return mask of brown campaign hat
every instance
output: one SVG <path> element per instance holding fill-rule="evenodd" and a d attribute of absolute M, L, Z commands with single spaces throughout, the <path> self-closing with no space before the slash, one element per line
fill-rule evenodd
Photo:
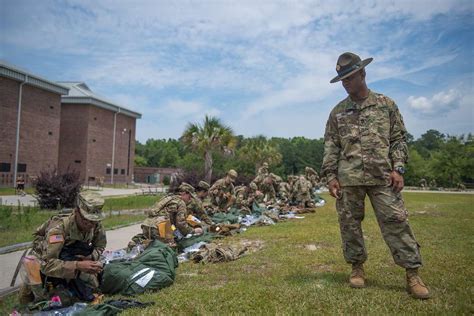
<path fill-rule="evenodd" d="M 362 60 L 359 56 L 355 54 L 350 52 L 346 52 L 339 56 L 337 61 L 336 70 L 338 75 L 331 80 L 330 83 L 334 83 L 348 77 L 354 73 L 362 69 L 366 66 L 371 62 L 372 62 L 373 58 L 369 58 Z"/>

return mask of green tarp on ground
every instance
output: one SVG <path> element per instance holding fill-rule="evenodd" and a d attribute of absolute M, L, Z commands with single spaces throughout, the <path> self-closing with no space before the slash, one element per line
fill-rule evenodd
<path fill-rule="evenodd" d="M 104 269 L 101 288 L 102 292 L 106 294 L 114 294 L 133 295 L 141 293 L 147 290 L 158 290 L 169 286 L 173 284 L 175 277 L 175 270 L 178 266 L 178 262 L 176 252 L 167 245 L 155 239 L 145 250 L 144 252 L 131 261 L 125 262 L 113 262 L 106 265 Z"/>

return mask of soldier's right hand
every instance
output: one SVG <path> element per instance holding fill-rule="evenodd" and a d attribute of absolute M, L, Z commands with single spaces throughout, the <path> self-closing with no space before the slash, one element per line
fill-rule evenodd
<path fill-rule="evenodd" d="M 79 271 L 91 274 L 96 274 L 101 272 L 103 268 L 103 266 L 101 262 L 95 261 L 86 260 L 84 261 L 76 261 L 76 266 Z"/>
<path fill-rule="evenodd" d="M 330 181 L 328 185 L 330 195 L 338 199 L 342 198 L 341 188 L 338 180 L 336 179 L 334 179 Z"/>

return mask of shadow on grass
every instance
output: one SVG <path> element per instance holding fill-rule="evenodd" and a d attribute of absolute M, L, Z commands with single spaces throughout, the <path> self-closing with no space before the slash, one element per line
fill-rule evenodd
<path fill-rule="evenodd" d="M 344 284 L 347 283 L 347 275 L 341 272 L 316 272 L 314 273 L 295 273 L 290 275 L 285 278 L 285 281 L 291 284 L 297 285 L 301 285 L 318 281 L 322 281 L 326 283 Z"/>
<path fill-rule="evenodd" d="M 405 286 L 405 281 L 404 279 L 400 279 L 400 281 L 395 284 L 393 284 L 381 283 L 380 280 L 379 280 L 371 278 L 366 280 L 366 288 L 377 289 L 400 292 L 401 291 L 405 292 L 406 291 Z"/>

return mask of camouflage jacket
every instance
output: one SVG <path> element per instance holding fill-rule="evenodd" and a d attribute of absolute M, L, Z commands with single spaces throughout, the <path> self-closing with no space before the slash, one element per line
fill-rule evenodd
<path fill-rule="evenodd" d="M 105 230 L 99 222 L 94 229 L 86 232 L 81 232 L 78 227 L 75 220 L 75 214 L 67 216 L 55 216 L 40 226 L 34 234 L 35 239 L 32 246 L 34 254 L 41 259 L 41 272 L 47 276 L 64 279 L 72 279 L 76 277 L 76 261 L 64 261 L 59 258 L 62 248 L 73 244 L 77 241 L 85 242 L 93 246 L 93 250 L 91 256 L 93 261 L 97 261 L 104 250 L 107 244 Z"/>
<path fill-rule="evenodd" d="M 187 208 L 185 203 L 180 196 L 176 195 L 168 195 L 159 201 L 152 207 L 152 211 L 150 212 L 149 217 L 156 217 L 161 216 L 165 218 L 170 220 L 171 224 L 175 226 L 184 236 L 193 232 L 193 228 L 188 224 L 186 220 L 187 212 Z"/>
<path fill-rule="evenodd" d="M 226 184 L 225 181 L 225 177 L 216 181 L 209 190 L 209 195 L 212 203 L 220 208 L 224 207 L 229 203 L 235 199 L 235 195 L 234 186 L 232 183 Z"/>
<path fill-rule="evenodd" d="M 187 210 L 187 215 L 191 215 L 195 216 L 199 219 L 205 223 L 209 225 L 212 225 L 212 221 L 205 211 L 202 201 L 198 198 L 193 196 L 192 195 L 190 201 L 186 204 Z"/>
<path fill-rule="evenodd" d="M 404 125 L 402 117 L 394 101 L 383 95 L 369 91 L 369 97 L 360 105 L 354 102 L 348 97 L 339 103 L 332 111 L 327 122 L 325 136 L 325 142 L 322 172 L 329 182 L 336 177 L 342 186 L 373 185 L 388 185 L 390 172 L 396 167 L 403 167 L 408 159 L 406 137 L 407 132 Z"/>

